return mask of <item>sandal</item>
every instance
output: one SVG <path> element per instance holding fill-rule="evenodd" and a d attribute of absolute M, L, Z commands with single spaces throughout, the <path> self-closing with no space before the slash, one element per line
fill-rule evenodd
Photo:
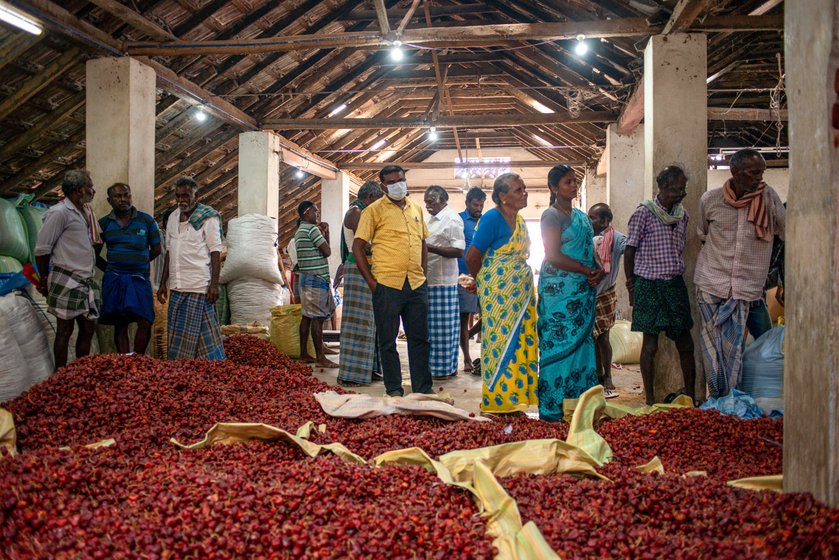
<path fill-rule="evenodd" d="M 481 362 L 480 358 L 473 360 L 471 374 L 475 376 L 480 376 L 482 375 L 481 368 Z"/>
<path fill-rule="evenodd" d="M 339 386 L 346 387 L 362 387 L 369 386 L 367 385 L 369 384 L 350 381 L 343 380 L 339 378 L 337 379 L 337 383 Z"/>
<path fill-rule="evenodd" d="M 619 397 L 618 393 L 612 390 L 604 388 L 605 399 L 611 399 Z"/>

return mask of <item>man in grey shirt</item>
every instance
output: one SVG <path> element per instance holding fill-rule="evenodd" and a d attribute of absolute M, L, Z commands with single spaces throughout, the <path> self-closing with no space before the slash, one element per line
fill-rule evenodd
<path fill-rule="evenodd" d="M 94 245 L 101 244 L 98 225 L 88 205 L 95 193 L 89 172 L 85 170 L 71 170 L 66 173 L 62 182 L 62 188 L 65 198 L 46 212 L 43 227 L 38 235 L 35 251 L 36 264 L 40 275 L 39 291 L 47 298 L 48 311 L 58 319 L 54 345 L 55 365 L 57 369 L 66 365 L 69 342 L 74 330 L 74 323 L 80 327 L 75 349 L 76 357 L 88 356 L 99 312 L 99 292 L 94 277 L 96 254 Z"/>
<path fill-rule="evenodd" d="M 611 373 L 612 351 L 610 340 L 610 330 L 616 321 L 617 297 L 615 285 L 620 269 L 620 262 L 625 249 L 627 239 L 625 235 L 615 230 L 612 226 L 613 215 L 609 206 L 603 202 L 591 207 L 588 213 L 595 234 L 595 257 L 606 274 L 597 287 L 596 312 L 595 325 L 593 334 L 595 342 L 595 352 L 599 382 L 603 385 L 607 399 L 617 397 Z"/>

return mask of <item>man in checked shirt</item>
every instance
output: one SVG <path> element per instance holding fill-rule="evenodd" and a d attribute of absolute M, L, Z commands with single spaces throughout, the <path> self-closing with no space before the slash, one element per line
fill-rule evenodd
<path fill-rule="evenodd" d="M 667 166 L 656 177 L 658 196 L 639 205 L 629 220 L 624 260 L 624 265 L 632 314 L 632 330 L 644 333 L 640 364 L 647 404 L 654 404 L 653 392 L 655 376 L 654 359 L 657 352 L 659 333 L 664 331 L 667 337 L 675 342 L 679 354 L 686 395 L 695 398 L 695 378 L 694 347 L 690 331 L 693 325 L 687 289 L 683 277 L 685 269 L 684 253 L 687 235 L 688 215 L 680 202 L 686 197 L 687 178 L 683 170 L 676 166 Z"/>
<path fill-rule="evenodd" d="M 764 288 L 771 260 L 774 235 L 783 240 L 785 231 L 785 209 L 778 194 L 762 180 L 767 163 L 758 151 L 745 149 L 734 154 L 730 161 L 731 178 L 720 188 L 708 191 L 701 198 L 697 231 L 703 244 L 697 260 L 694 280 L 702 325 L 700 341 L 711 397 L 726 396 L 740 381 L 746 326 L 756 338 L 772 327 L 764 299 Z"/>

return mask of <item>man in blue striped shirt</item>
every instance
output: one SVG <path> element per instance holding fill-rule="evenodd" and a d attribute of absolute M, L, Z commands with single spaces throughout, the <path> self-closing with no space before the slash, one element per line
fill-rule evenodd
<path fill-rule="evenodd" d="M 133 322 L 137 322 L 137 330 L 134 341 L 134 352 L 144 354 L 151 335 L 151 325 L 154 320 L 154 304 L 149 272 L 150 262 L 161 253 L 161 239 L 158 225 L 150 215 L 139 211 L 133 206 L 130 187 L 123 183 L 114 183 L 108 190 L 108 201 L 113 211 L 99 220 L 101 235 L 107 249 L 107 262 L 100 258 L 96 264 L 105 272 L 103 279 L 100 324 L 115 325 L 114 340 L 119 353 L 129 353 L 128 325 Z"/>

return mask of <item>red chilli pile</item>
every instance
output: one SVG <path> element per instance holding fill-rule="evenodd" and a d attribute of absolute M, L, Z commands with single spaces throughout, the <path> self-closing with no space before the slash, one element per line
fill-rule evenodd
<path fill-rule="evenodd" d="M 676 559 L 724 558 L 815 558 L 837 558 L 839 554 L 839 510 L 824 507 L 807 494 L 778 494 L 768 491 L 758 492 L 732 488 L 717 480 L 702 476 L 643 474 L 632 468 L 614 466 L 608 474 L 613 482 L 556 475 L 537 476 L 529 475 L 502 479 L 502 484 L 517 502 L 523 521 L 534 521 L 553 548 L 565 559 L 601 558 Z"/>

